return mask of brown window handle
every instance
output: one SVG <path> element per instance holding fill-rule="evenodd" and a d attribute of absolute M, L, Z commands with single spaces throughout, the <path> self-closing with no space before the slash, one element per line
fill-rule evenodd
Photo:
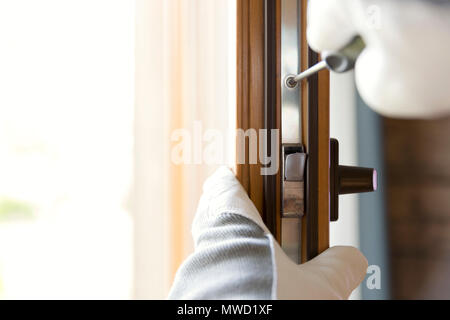
<path fill-rule="evenodd" d="M 339 165 L 339 144 L 337 139 L 331 139 L 330 142 L 330 221 L 337 221 L 339 217 L 338 206 L 339 208 L 339 195 L 372 192 L 377 190 L 377 170 L 370 168 L 348 166 L 343 166 Z"/>

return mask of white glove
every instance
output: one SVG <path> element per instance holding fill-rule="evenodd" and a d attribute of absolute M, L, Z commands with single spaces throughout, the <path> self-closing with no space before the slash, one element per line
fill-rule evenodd
<path fill-rule="evenodd" d="M 309 0 L 307 37 L 310 45 L 317 52 L 338 50 L 346 46 L 354 36 L 361 35 L 367 46 L 359 58 L 355 67 L 356 83 L 362 98 L 374 109 L 382 114 L 394 117 L 417 118 L 421 117 L 428 118 L 441 116 L 450 114 L 450 64 L 448 60 L 450 56 L 450 1 L 440 0 L 410 0 L 404 1 L 382 0 Z"/>
<path fill-rule="evenodd" d="M 347 299 L 355 288 L 361 283 L 365 276 L 367 268 L 367 260 L 356 248 L 346 247 L 333 247 L 309 262 L 299 266 L 289 259 L 265 226 L 257 210 L 238 181 L 230 170 L 222 167 L 204 183 L 204 190 L 193 225 L 192 231 L 195 242 L 195 251 L 183 264 L 177 273 L 169 298 L 176 299 Z"/>

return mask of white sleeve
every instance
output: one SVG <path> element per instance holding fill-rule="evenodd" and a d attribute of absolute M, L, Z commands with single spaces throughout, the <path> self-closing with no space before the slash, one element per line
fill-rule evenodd
<path fill-rule="evenodd" d="M 178 271 L 168 299 L 194 300 L 199 299 L 207 300 L 211 299 L 228 300 L 240 299 L 245 300 L 267 300 L 273 298 L 272 294 L 273 278 L 271 254 L 269 240 L 262 229 L 252 221 L 239 215 L 224 213 L 204 227 L 200 233 L 195 251 L 183 264 Z"/>
<path fill-rule="evenodd" d="M 168 299 L 273 299 L 274 275 L 270 235 L 261 220 L 256 209 L 246 195 L 243 189 L 229 169 L 222 167 L 205 182 L 202 197 L 193 223 L 192 230 L 195 246 L 195 252 L 182 264 L 177 273 Z"/>

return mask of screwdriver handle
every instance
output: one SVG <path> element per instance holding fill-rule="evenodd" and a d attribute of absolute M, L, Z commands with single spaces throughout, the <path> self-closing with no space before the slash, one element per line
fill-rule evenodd
<path fill-rule="evenodd" d="M 339 51 L 331 52 L 326 51 L 322 53 L 322 58 L 326 63 L 329 69 L 333 71 L 338 73 L 342 73 L 353 69 L 355 65 L 357 59 L 366 46 L 363 40 L 360 36 L 356 36 L 348 45 Z"/>

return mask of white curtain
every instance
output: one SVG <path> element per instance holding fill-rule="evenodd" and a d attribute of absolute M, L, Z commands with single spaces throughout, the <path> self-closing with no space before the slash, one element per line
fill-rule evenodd
<path fill-rule="evenodd" d="M 224 137 L 235 130 L 236 36 L 236 5 L 234 0 L 137 0 L 136 56 L 135 175 L 134 191 L 135 217 L 135 289 L 134 294 L 136 298 L 164 298 L 171 284 L 174 273 L 182 261 L 193 249 L 190 231 L 190 226 L 201 191 L 202 183 L 218 164 L 210 165 L 196 159 L 194 163 L 177 165 L 171 161 L 171 151 L 175 143 L 171 138 L 175 130 L 184 129 L 192 133 L 201 126 L 203 133 L 208 129 L 220 130 Z M 234 140 L 229 138 L 224 146 L 224 164 L 234 165 Z"/>

